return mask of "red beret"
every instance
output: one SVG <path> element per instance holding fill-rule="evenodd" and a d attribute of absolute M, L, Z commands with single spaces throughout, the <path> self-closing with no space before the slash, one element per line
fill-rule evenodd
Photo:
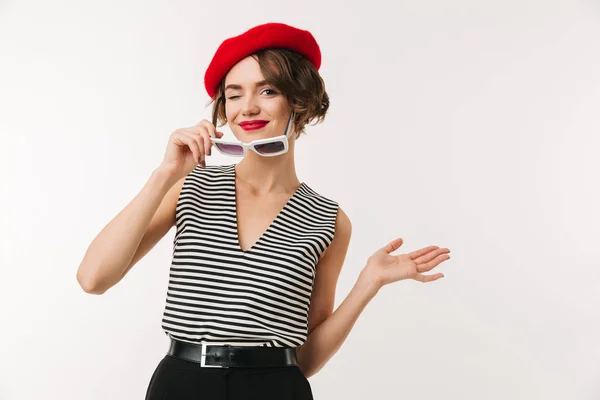
<path fill-rule="evenodd" d="M 282 23 L 267 23 L 252 28 L 239 35 L 225 40 L 218 48 L 206 71 L 204 79 L 206 90 L 210 97 L 214 97 L 218 86 L 227 73 L 237 62 L 259 50 L 270 48 L 283 48 L 295 51 L 303 55 L 319 70 L 321 62 L 321 54 L 319 46 L 311 33 Z"/>

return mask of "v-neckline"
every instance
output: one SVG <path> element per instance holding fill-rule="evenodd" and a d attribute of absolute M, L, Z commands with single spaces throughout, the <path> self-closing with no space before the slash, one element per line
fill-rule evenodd
<path fill-rule="evenodd" d="M 294 198 L 296 197 L 300 190 L 305 184 L 302 181 L 300 184 L 275 217 L 266 229 L 261 235 L 248 249 L 244 250 L 241 247 L 239 236 L 238 216 L 237 197 L 237 192 L 236 173 L 235 164 L 232 165 L 233 189 L 233 204 L 235 219 L 235 240 L 237 249 L 243 254 L 247 254 L 256 247 L 270 230 L 280 217 Z"/>

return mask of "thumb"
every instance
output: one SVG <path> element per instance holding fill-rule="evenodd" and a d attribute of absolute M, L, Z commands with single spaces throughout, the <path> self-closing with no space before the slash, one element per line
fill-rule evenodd
<path fill-rule="evenodd" d="M 391 253 L 399 248 L 403 243 L 403 239 L 401 238 L 396 238 L 381 249 L 384 250 L 387 254 Z"/>

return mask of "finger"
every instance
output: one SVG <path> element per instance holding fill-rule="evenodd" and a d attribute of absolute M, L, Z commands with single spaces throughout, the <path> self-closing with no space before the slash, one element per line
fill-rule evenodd
<path fill-rule="evenodd" d="M 203 139 L 202 140 L 201 134 L 197 132 L 193 132 L 188 130 L 184 132 L 196 145 L 198 149 L 198 164 L 202 165 L 205 160 L 205 155 Z"/>
<path fill-rule="evenodd" d="M 451 257 L 447 255 L 440 255 L 435 259 L 427 263 L 423 264 L 418 264 L 417 267 L 417 271 L 421 272 L 425 272 L 431 270 L 442 262 L 445 261 Z"/>
<path fill-rule="evenodd" d="M 204 120 L 199 123 L 198 124 L 191 127 L 185 128 L 181 128 L 180 131 L 196 133 L 206 132 L 207 133 L 214 132 L 215 130 L 214 126 L 209 122 Z"/>
<path fill-rule="evenodd" d="M 382 250 L 389 254 L 396 250 L 402 245 L 403 241 L 403 239 L 401 238 L 397 238 L 392 241 L 382 248 Z"/>
<path fill-rule="evenodd" d="M 178 132 L 177 138 L 181 143 L 186 145 L 193 154 L 196 161 L 200 164 L 201 151 L 196 140 L 188 133 L 184 132 Z"/>
<path fill-rule="evenodd" d="M 430 275 L 424 275 L 419 273 L 412 279 L 419 281 L 423 283 L 434 281 L 444 277 L 445 276 L 441 273 Z"/>
<path fill-rule="evenodd" d="M 203 119 L 200 121 L 195 125 L 193 126 L 196 127 L 201 126 L 205 127 L 207 124 L 207 123 L 212 125 L 212 123 L 206 119 Z"/>
<path fill-rule="evenodd" d="M 408 254 L 413 260 L 421 256 L 439 248 L 438 246 L 429 246 L 418 250 L 417 250 Z"/>
<path fill-rule="evenodd" d="M 195 140 L 196 140 L 200 149 L 200 164 L 202 168 L 206 168 L 205 160 L 206 154 L 204 142 L 201 134 L 196 134 L 195 136 Z"/>
<path fill-rule="evenodd" d="M 217 137 L 217 133 L 216 128 L 211 122 L 205 119 L 198 124 L 196 126 L 204 128 L 208 133 L 210 137 Z"/>
<path fill-rule="evenodd" d="M 431 251 L 418 258 L 414 259 L 415 263 L 420 264 L 428 262 L 432 260 L 440 255 L 450 253 L 449 249 L 445 248 L 441 249 L 436 249 L 435 251 Z"/>
<path fill-rule="evenodd" d="M 215 130 L 213 125 L 210 123 L 205 123 L 197 126 L 189 129 L 196 134 L 200 136 L 200 140 L 203 141 L 203 154 L 210 156 L 211 152 L 212 143 L 210 139 L 211 135 L 214 135 Z M 203 122 L 205 121 L 200 121 Z"/>
<path fill-rule="evenodd" d="M 195 157 L 197 164 L 202 165 L 203 157 L 203 151 L 202 146 L 195 137 L 191 136 L 188 136 L 189 144 L 195 148 Z"/>
<path fill-rule="evenodd" d="M 209 155 L 209 157 L 212 153 L 212 149 L 213 143 L 212 145 L 211 137 L 216 137 L 215 133 L 210 131 L 209 130 L 208 135 L 205 136 L 205 147 L 207 150 L 207 155 Z"/>

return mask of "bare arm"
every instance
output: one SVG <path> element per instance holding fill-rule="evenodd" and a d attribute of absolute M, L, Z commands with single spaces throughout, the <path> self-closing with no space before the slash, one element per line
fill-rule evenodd
<path fill-rule="evenodd" d="M 171 175 L 160 169 L 156 169 L 136 197 L 104 227 L 91 243 L 86 252 L 77 272 L 77 281 L 86 293 L 101 294 L 118 283 L 133 266 L 168 232 L 175 222 L 175 210 L 179 193 L 185 177 L 175 182 Z"/>

